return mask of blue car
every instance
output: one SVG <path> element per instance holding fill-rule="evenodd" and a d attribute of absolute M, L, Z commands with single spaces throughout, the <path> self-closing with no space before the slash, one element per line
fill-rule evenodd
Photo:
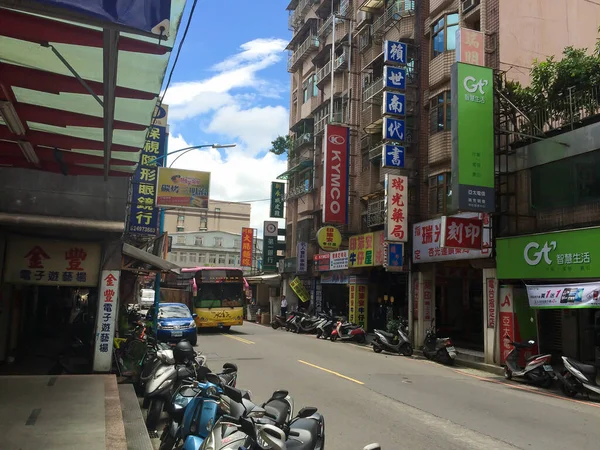
<path fill-rule="evenodd" d="M 181 303 L 160 303 L 158 307 L 157 322 L 158 322 L 157 331 L 157 337 L 159 341 L 166 342 L 177 342 L 183 339 L 187 340 L 193 345 L 197 345 L 197 330 L 195 320 L 196 314 L 192 314 L 186 305 Z M 154 313 L 155 307 L 151 307 L 147 314 L 146 320 L 151 321 L 155 320 Z"/>

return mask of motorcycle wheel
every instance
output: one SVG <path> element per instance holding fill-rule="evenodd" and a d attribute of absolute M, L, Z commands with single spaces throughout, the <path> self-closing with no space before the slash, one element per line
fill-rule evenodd
<path fill-rule="evenodd" d="M 512 372 L 509 368 L 505 366 L 504 371 L 504 378 L 507 380 L 511 380 L 512 378 Z"/>
<path fill-rule="evenodd" d="M 160 398 L 152 398 L 150 401 L 146 422 L 147 429 L 151 431 L 155 431 L 159 421 L 163 408 L 164 404 L 164 400 Z"/>
<path fill-rule="evenodd" d="M 164 440 L 161 440 L 161 443 L 159 447 L 159 450 L 173 450 L 176 444 L 176 438 L 175 438 L 169 433 L 167 433 L 165 437 L 164 435 Z"/>
<path fill-rule="evenodd" d="M 408 357 L 412 356 L 413 352 L 413 348 L 411 344 L 407 343 L 406 343 L 401 347 L 400 351 L 403 355 Z"/>
<path fill-rule="evenodd" d="M 316 334 L 316 338 L 319 339 L 321 338 L 322 333 L 319 329 Z"/>
<path fill-rule="evenodd" d="M 149 409 L 148 408 L 150 404 L 150 399 L 145 397 L 144 397 L 143 401 L 142 408 L 147 409 Z"/>
<path fill-rule="evenodd" d="M 576 396 L 577 395 L 577 391 L 575 390 L 570 388 L 566 383 L 566 382 L 561 380 L 561 389 L 564 394 L 568 397 L 572 398 Z M 568 371 L 564 371 L 562 375 L 565 380 L 572 376 L 571 375 Z"/>
<path fill-rule="evenodd" d="M 336 335 L 332 335 L 330 338 L 331 342 L 335 342 L 338 338 L 338 336 Z"/>
<path fill-rule="evenodd" d="M 275 329 L 275 330 L 279 328 L 279 324 L 278 323 L 274 321 L 274 322 L 271 323 L 272 328 Z"/>
<path fill-rule="evenodd" d="M 376 343 L 373 343 L 373 351 L 376 353 L 381 353 L 383 349 L 383 348 Z"/>
<path fill-rule="evenodd" d="M 549 376 L 543 380 L 540 385 L 542 387 L 548 389 L 552 387 L 554 380 L 550 377 Z"/>
<path fill-rule="evenodd" d="M 356 339 L 359 344 L 364 344 L 366 342 L 366 338 L 364 334 L 359 334 Z"/>

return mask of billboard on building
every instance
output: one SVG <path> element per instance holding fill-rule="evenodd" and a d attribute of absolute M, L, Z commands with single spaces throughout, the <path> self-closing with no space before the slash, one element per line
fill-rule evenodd
<path fill-rule="evenodd" d="M 485 65 L 484 56 L 485 58 L 484 39 L 484 32 L 459 27 L 456 31 L 456 61 L 474 65 L 482 66 Z"/>
<path fill-rule="evenodd" d="M 158 173 L 156 204 L 158 206 L 186 207 L 200 209 L 208 209 L 208 205 L 210 186 L 210 172 L 195 171 L 172 168 L 160 167 Z"/>
<path fill-rule="evenodd" d="M 364 234 L 349 237 L 348 266 L 350 268 L 366 267 L 373 266 L 374 238 L 373 233 L 367 233 Z"/>
<path fill-rule="evenodd" d="M 243 267 L 252 267 L 253 257 L 253 246 L 254 228 L 242 228 L 241 242 L 240 265 Z"/>
<path fill-rule="evenodd" d="M 324 183 L 322 189 L 322 205 L 323 215 L 322 220 L 324 224 L 346 224 L 348 217 L 348 199 L 350 135 L 349 127 L 326 124 L 325 133 L 324 166 Z"/>
<path fill-rule="evenodd" d="M 494 103 L 493 70 L 489 68 L 462 63 L 455 63 L 452 67 L 451 78 L 452 90 L 452 208 L 457 211 L 495 212 L 495 192 L 494 188 L 495 174 L 494 145 Z"/>
<path fill-rule="evenodd" d="M 407 193 L 408 185 L 408 178 L 405 176 L 385 174 L 385 203 L 386 207 L 385 230 L 385 239 L 394 242 L 406 242 L 408 239 L 408 197 Z"/>
<path fill-rule="evenodd" d="M 440 247 L 460 248 L 481 250 L 483 242 L 483 220 L 478 217 L 471 218 L 451 216 L 443 216 L 441 219 L 441 226 Z"/>
<path fill-rule="evenodd" d="M 270 217 L 275 218 L 284 218 L 284 202 L 285 184 L 280 182 L 272 182 L 271 185 L 270 211 Z"/>

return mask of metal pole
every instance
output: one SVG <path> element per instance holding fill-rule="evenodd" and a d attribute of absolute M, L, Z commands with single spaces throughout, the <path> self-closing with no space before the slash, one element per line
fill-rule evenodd
<path fill-rule="evenodd" d="M 160 290 L 161 274 L 159 271 L 155 276 L 155 293 L 154 306 L 153 329 L 156 336 L 157 332 L 157 327 L 158 323 L 157 319 L 158 315 L 158 309 L 160 301 Z M 165 219 L 165 209 L 160 207 L 159 214 L 159 238 L 164 233 Z M 157 162 L 157 165 L 161 167 L 165 167 L 166 163 L 167 155 L 167 148 L 165 148 L 163 154 Z"/>
<path fill-rule="evenodd" d="M 334 6 L 334 2 L 332 1 L 331 11 L 332 15 L 332 38 L 331 61 L 331 75 L 330 98 L 330 122 L 333 122 L 334 96 L 334 86 L 335 64 L 335 36 L 336 20 Z"/>

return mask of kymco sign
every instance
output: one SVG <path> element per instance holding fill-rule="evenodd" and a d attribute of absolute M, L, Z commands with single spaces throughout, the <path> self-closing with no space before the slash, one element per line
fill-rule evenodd
<path fill-rule="evenodd" d="M 325 133 L 324 168 L 324 184 L 322 190 L 323 216 L 323 223 L 328 224 L 347 224 L 348 191 L 349 135 L 349 128 L 343 126 L 326 124 Z"/>

